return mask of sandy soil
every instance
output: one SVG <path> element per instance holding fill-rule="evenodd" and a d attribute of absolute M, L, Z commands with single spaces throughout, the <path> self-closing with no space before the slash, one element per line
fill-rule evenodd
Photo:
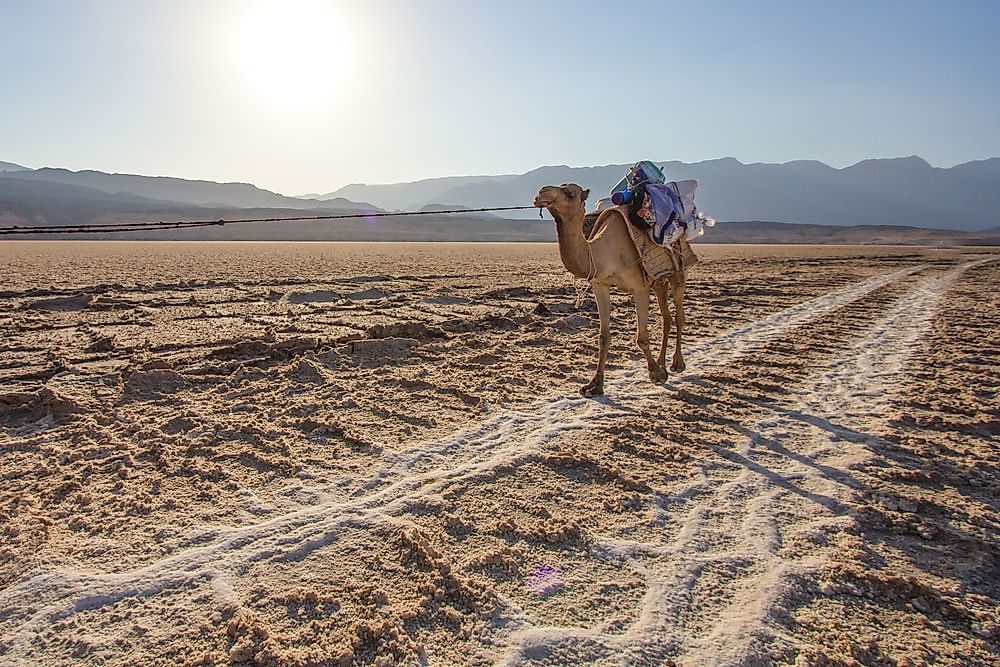
<path fill-rule="evenodd" d="M 998 558 L 1000 262 L 974 251 L 792 246 L 704 246 L 688 280 L 687 370 L 660 387 L 649 383 L 634 344 L 634 315 L 619 296 L 606 398 L 586 401 L 576 393 L 595 365 L 596 315 L 591 298 L 579 310 L 553 245 L 134 243 L 0 243 L 0 352 L 0 663 L 14 665 L 463 665 L 467 664 L 738 665 L 995 665 L 1000 635 Z"/>

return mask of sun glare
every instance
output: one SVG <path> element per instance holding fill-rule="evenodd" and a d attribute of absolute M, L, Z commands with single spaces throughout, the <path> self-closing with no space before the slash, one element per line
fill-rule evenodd
<path fill-rule="evenodd" d="M 246 4 L 237 26 L 235 50 L 238 65 L 248 84 L 260 94 L 276 102 L 293 105 L 312 104 L 332 98 L 347 83 L 348 32 L 335 11 L 332 2 L 317 0 L 264 0 Z"/>

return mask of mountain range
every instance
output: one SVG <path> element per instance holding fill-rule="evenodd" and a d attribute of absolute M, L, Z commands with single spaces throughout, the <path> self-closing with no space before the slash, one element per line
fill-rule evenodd
<path fill-rule="evenodd" d="M 527 204 L 542 185 L 575 182 L 592 190 L 591 205 L 621 179 L 630 165 L 623 164 L 592 167 L 546 166 L 521 174 L 443 177 L 396 184 L 352 184 L 326 194 L 291 197 L 247 184 L 48 168 L 32 169 L 0 161 L 0 225 L 44 225 L 170 219 L 218 219 L 228 217 L 288 217 L 292 215 L 407 210 L 439 211 L 445 208 L 473 208 Z M 744 164 L 731 157 L 694 163 L 660 162 L 671 180 L 698 179 L 698 206 L 720 221 L 760 221 L 845 227 L 888 225 L 997 234 L 1000 224 L 1000 158 L 970 162 L 949 168 L 934 167 L 916 157 L 866 160 L 840 170 L 816 161 L 797 161 L 780 164 Z M 161 233 L 171 238 L 274 238 L 416 240 L 549 240 L 552 224 L 539 226 L 535 212 L 527 211 L 518 220 L 482 215 L 450 216 L 427 215 L 416 218 L 379 218 L 380 223 L 273 223 L 264 231 L 262 224 Z M 769 227 L 766 236 L 775 239 L 792 227 Z M 810 237 L 833 238 L 841 235 L 819 231 Z M 721 240 L 730 234 L 709 232 Z"/>
<path fill-rule="evenodd" d="M 816 161 L 797 161 L 780 164 L 744 164 L 731 157 L 694 163 L 659 162 L 671 180 L 698 179 L 698 207 L 721 221 L 753 220 L 847 226 L 858 225 L 897 225 L 956 230 L 980 230 L 1000 225 L 1000 158 L 969 162 L 949 168 L 933 167 L 920 157 L 914 157 L 866 160 L 840 170 Z M 592 200 L 604 196 L 624 175 L 630 165 L 620 164 L 594 167 L 545 166 L 520 175 L 464 178 L 460 180 L 434 179 L 390 186 L 349 185 L 326 196 L 361 199 L 390 208 L 420 191 L 425 200 L 413 200 L 413 206 L 439 201 L 459 202 L 470 207 L 504 206 L 527 201 L 543 185 L 573 182 L 592 190 Z M 406 192 L 406 197 L 397 198 L 395 194 Z"/>
<path fill-rule="evenodd" d="M 183 179 L 173 177 L 147 176 L 127 174 L 113 174 L 91 170 L 75 171 L 47 167 L 35 170 L 12 170 L 3 174 L 3 178 L 14 179 L 30 183 L 41 182 L 88 188 L 110 194 L 132 195 L 149 199 L 211 207 L 277 207 L 301 209 L 337 207 L 346 208 L 364 208 L 372 205 L 331 198 L 324 201 L 284 196 L 246 183 L 220 183 L 212 181 Z"/>
<path fill-rule="evenodd" d="M 377 201 L 379 207 L 389 210 L 418 210 L 429 204 L 440 204 L 447 199 L 447 193 L 456 188 L 482 182 L 501 183 L 514 179 L 516 174 L 495 176 L 459 176 L 425 179 L 413 182 L 369 185 L 358 183 L 345 186 L 336 191 L 324 195 L 316 194 L 303 195 L 303 197 L 325 200 L 341 197 L 351 200 Z"/>
<path fill-rule="evenodd" d="M 0 173 L 10 172 L 29 171 L 30 169 L 26 167 L 13 163 L 8 162 L 0 161 Z"/>
<path fill-rule="evenodd" d="M 228 190 L 223 183 L 214 197 L 229 201 L 238 200 L 238 195 L 250 192 L 245 205 L 214 204 L 209 206 L 183 201 L 171 201 L 47 180 L 11 177 L 0 173 L 0 226 L 43 226 L 171 220 L 210 220 L 244 218 L 291 218 L 297 215 L 349 215 L 361 212 L 381 212 L 371 206 L 337 198 L 321 202 L 305 202 L 314 207 L 304 211 L 299 199 L 296 208 L 276 206 L 254 206 L 248 203 L 266 197 L 243 186 Z M 550 241 L 554 239 L 551 222 L 538 220 L 505 220 L 487 215 L 430 215 L 412 218 L 394 216 L 340 220 L 299 220 L 126 233 L 118 232 L 97 238 L 112 239 L 184 240 L 247 240 L 270 241 L 295 240 L 390 241 Z M 190 194 L 178 190 L 176 184 L 171 184 L 174 199 L 198 199 L 206 191 L 203 183 L 197 183 Z M 47 234 L 36 238 L 94 238 L 68 234 Z M 112 188 L 116 180 L 90 177 L 92 182 Z M 33 238 L 18 234 L 1 238 Z"/>

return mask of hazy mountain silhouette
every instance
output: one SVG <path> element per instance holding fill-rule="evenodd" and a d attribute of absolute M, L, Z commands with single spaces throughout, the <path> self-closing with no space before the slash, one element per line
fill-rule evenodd
<path fill-rule="evenodd" d="M 327 208 L 334 206 L 345 208 L 370 208 L 371 204 L 357 203 L 346 200 L 324 201 L 301 199 L 285 196 L 244 183 L 218 183 L 211 181 L 185 179 L 170 177 L 155 177 L 127 174 L 113 174 L 89 170 L 73 172 L 65 169 L 43 168 L 35 170 L 6 173 L 5 177 L 92 188 L 110 194 L 127 193 L 151 199 L 205 206 L 253 207 L 314 208 Z"/>
<path fill-rule="evenodd" d="M 262 207 L 224 206 L 200 206 L 186 202 L 148 198 L 126 192 L 110 193 L 94 188 L 43 180 L 19 178 L 20 174 L 4 173 L 0 175 L 0 221 L 6 224 L 33 225 L 79 224 L 115 221 L 145 221 L 191 219 L 218 219 L 224 217 L 264 217 L 247 215 L 248 210 Z M 360 210 L 377 210 L 367 204 L 363 205 L 338 198 L 323 203 L 323 208 L 309 209 L 308 215 L 326 212 L 354 213 Z M 303 208 L 280 207 L 290 216 Z"/>
<path fill-rule="evenodd" d="M 29 168 L 13 163 L 8 162 L 0 161 L 0 172 L 11 172 L 28 171 Z"/>
<path fill-rule="evenodd" d="M 863 161 L 840 170 L 812 160 L 779 164 L 743 164 L 731 157 L 695 163 L 666 162 L 667 175 L 674 179 L 697 178 L 701 183 L 697 199 L 701 207 L 719 220 L 771 220 L 719 226 L 700 242 L 995 243 L 1000 225 L 1000 158 L 971 162 L 946 169 L 933 167 L 918 157 Z M 520 175 L 452 177 L 397 184 L 347 186 L 318 200 L 289 197 L 244 184 L 45 168 L 0 173 L 0 224 L 37 225 L 246 217 L 290 217 L 297 211 L 337 214 L 379 209 L 436 211 L 468 207 L 510 206 L 528 202 L 541 185 L 575 182 L 592 189 L 591 204 L 620 179 L 629 165 L 611 165 L 595 167 L 545 166 Z M 518 220 L 485 214 L 379 218 L 343 221 L 287 222 L 158 233 L 137 238 L 391 240 L 521 240 L 548 241 L 554 238 L 551 221 L 530 220 L 535 211 L 528 211 Z M 931 232 L 935 229 L 981 231 L 976 235 L 953 231 Z M 343 193 L 377 205 L 342 198 Z M 12 163 L 0 163 L 0 167 L 24 169 Z"/>
<path fill-rule="evenodd" d="M 551 221 L 507 220 L 487 216 L 429 215 L 418 217 L 389 217 L 309 221 L 289 221 L 191 229 L 93 235 L 44 235 L 37 238 L 55 239 L 62 238 L 209 240 L 275 240 L 430 241 L 549 241 L 555 239 Z M 0 176 L 0 226 L 21 225 L 91 224 L 113 222 L 173 220 L 208 220 L 242 218 L 287 217 L 302 213 L 303 209 L 206 207 L 148 199 L 129 194 L 112 194 L 93 189 L 41 181 L 23 181 Z M 357 209 L 331 208 L 308 210 L 307 215 L 324 214 L 338 215 L 356 213 Z"/>
<path fill-rule="evenodd" d="M 552 222 L 537 220 L 506 220 L 485 214 L 407 217 L 389 217 L 242 224 L 219 227 L 94 235 L 38 235 L 37 238 L 55 239 L 59 238 L 231 240 L 472 241 L 550 241 L 554 239 Z M 235 219 L 240 218 L 289 218 L 297 214 L 314 215 L 341 215 L 358 213 L 358 205 L 349 201 L 350 207 L 340 207 L 341 198 L 324 202 L 325 207 L 306 211 L 300 208 L 250 207 L 211 207 L 146 198 L 128 193 L 109 193 L 97 189 L 41 180 L 13 178 L 6 174 L 0 174 L 0 226 L 45 226 L 150 221 Z M 24 235 L 0 238 L 31 238 Z"/>
<path fill-rule="evenodd" d="M 834 225 L 905 225 L 928 228 L 975 230 L 1000 225 L 1000 158 L 971 162 L 945 169 L 933 167 L 919 157 L 866 160 L 840 170 L 816 161 L 795 161 L 782 164 L 744 164 L 731 157 L 694 163 L 664 162 L 669 179 L 680 180 L 692 178 L 699 180 L 698 201 L 701 208 L 720 220 L 757 220 Z M 517 176 L 477 177 L 471 182 L 458 184 L 428 200 L 415 202 L 415 207 L 436 201 L 455 201 L 469 207 L 503 206 L 529 202 L 541 185 L 575 182 L 592 190 L 592 201 L 605 195 L 622 178 L 629 164 L 593 167 L 545 166 Z M 391 209 L 400 198 L 393 198 L 394 187 L 410 196 L 412 183 L 351 187 L 352 196 Z"/>
<path fill-rule="evenodd" d="M 44 235 L 36 238 L 164 239 L 181 240 L 263 240 L 438 241 L 527 241 L 550 242 L 555 240 L 554 225 L 550 219 L 506 219 L 486 214 L 406 217 L 397 216 L 340 220 L 294 221 L 103 235 Z M 303 209 L 277 208 L 200 207 L 192 204 L 151 199 L 127 193 L 114 194 L 91 188 L 0 175 L 0 225 L 47 225 L 172 220 L 210 220 L 240 218 L 287 217 L 303 213 Z M 1000 245 L 1000 235 L 887 226 L 845 227 L 767 222 L 733 222 L 719 224 L 696 243 L 888 243 L 934 245 Z M 308 210 L 306 214 L 349 214 L 357 212 L 357 208 L 339 208 L 332 205 L 327 209 Z M 452 209 L 456 206 L 428 205 L 425 210 Z"/>
<path fill-rule="evenodd" d="M 434 178 L 404 183 L 379 185 L 351 184 L 325 195 L 313 195 L 317 199 L 324 200 L 334 197 L 344 197 L 351 200 L 378 201 L 377 206 L 387 210 L 416 210 L 428 204 L 443 201 L 442 196 L 453 189 L 481 182 L 500 183 L 516 178 L 518 175 L 501 175 L 499 176 L 461 176 Z"/>

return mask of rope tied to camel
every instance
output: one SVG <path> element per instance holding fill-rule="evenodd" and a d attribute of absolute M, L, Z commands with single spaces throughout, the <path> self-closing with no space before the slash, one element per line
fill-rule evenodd
<path fill-rule="evenodd" d="M 581 286 L 580 280 L 573 277 L 573 286 L 576 293 L 576 300 L 574 308 L 579 310 L 588 292 L 592 287 L 592 282 L 596 276 L 596 266 L 594 262 L 592 247 L 589 241 L 586 242 L 588 253 L 589 261 L 588 276 Z"/>
<path fill-rule="evenodd" d="M 348 214 L 333 214 L 306 216 L 204 220 L 161 221 L 59 225 L 39 225 L 31 226 L 13 225 L 0 228 L 0 235 L 101 233 L 133 232 L 178 229 L 248 223 L 264 223 L 290 221 L 337 220 L 346 219 L 419 216 L 486 212 L 531 209 L 535 206 L 505 206 L 499 207 L 469 208 L 438 211 L 404 211 L 398 212 L 370 211 Z"/>

